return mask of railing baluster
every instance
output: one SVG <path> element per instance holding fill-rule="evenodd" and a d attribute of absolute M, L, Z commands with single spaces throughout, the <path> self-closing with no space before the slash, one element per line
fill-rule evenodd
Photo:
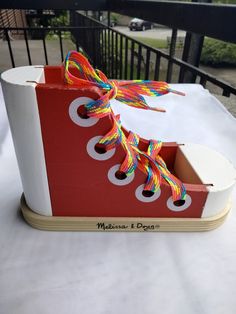
<path fill-rule="evenodd" d="M 111 14 L 110 10 L 108 10 L 107 15 L 108 21 L 106 22 L 108 22 L 107 26 L 110 27 L 110 23 L 111 25 L 110 20 L 110 12 Z"/>
<path fill-rule="evenodd" d="M 28 43 L 27 34 L 26 30 L 24 28 L 24 35 L 25 41 L 27 52 L 28 57 L 29 65 L 32 65 L 30 52 Z"/>
<path fill-rule="evenodd" d="M 191 33 L 187 32 L 185 37 L 184 46 L 182 57 L 182 60 L 186 62 L 187 62 L 189 52 L 191 41 Z M 181 66 L 180 69 L 179 74 L 179 78 L 178 82 L 180 83 L 184 82 L 184 78 L 186 70 L 185 68 Z"/>
<path fill-rule="evenodd" d="M 119 66 L 120 66 L 119 71 L 119 79 L 122 79 L 123 77 L 123 37 L 124 36 L 120 35 L 120 51 Z"/>
<path fill-rule="evenodd" d="M 13 54 L 11 45 L 9 36 L 8 31 L 9 30 L 5 28 L 4 31 L 5 35 L 8 45 L 10 56 L 13 69 L 15 67 L 15 63 Z"/>
<path fill-rule="evenodd" d="M 59 31 L 59 39 L 60 47 L 61 59 L 62 63 L 64 61 L 63 46 L 62 40 L 61 31 Z"/>
<path fill-rule="evenodd" d="M 100 45 L 100 57 L 101 59 L 100 64 L 103 72 L 105 72 L 104 69 L 104 53 L 105 55 L 104 50 L 104 35 L 103 28 L 100 32 L 99 47 Z"/>
<path fill-rule="evenodd" d="M 184 48 L 182 58 L 182 60 L 196 67 L 199 67 L 200 59 L 204 40 L 204 36 L 203 35 L 187 32 L 186 34 Z M 184 71 L 184 69 L 180 69 L 179 78 L 179 82 L 191 83 L 195 83 L 196 79 L 196 74 L 191 71 Z"/>
<path fill-rule="evenodd" d="M 138 57 L 137 70 L 137 79 L 140 79 L 141 72 L 141 68 L 142 54 L 142 47 L 139 43 L 138 48 L 138 54 L 137 59 Z"/>
<path fill-rule="evenodd" d="M 84 30 L 84 33 L 81 29 L 80 32 L 78 35 L 78 39 L 77 40 L 79 39 L 80 40 L 82 39 L 81 45 L 85 51 L 90 51 L 87 49 L 91 48 L 91 42 L 90 38 L 92 37 L 91 30 L 87 29 L 88 30 Z"/>
<path fill-rule="evenodd" d="M 110 59 L 110 44 L 111 40 L 110 35 L 111 32 L 109 28 L 108 30 L 108 58 L 107 60 L 108 70 L 107 72 L 109 77 L 111 76 L 111 72 Z"/>
<path fill-rule="evenodd" d="M 205 89 L 206 83 L 207 81 L 205 77 L 201 76 L 200 79 L 200 83 Z"/>
<path fill-rule="evenodd" d="M 146 54 L 146 58 L 145 73 L 145 80 L 148 80 L 149 78 L 149 73 L 150 59 L 150 51 L 148 48 Z"/>
<path fill-rule="evenodd" d="M 93 59 L 92 57 L 93 61 L 93 66 L 96 67 L 97 65 L 96 50 L 95 35 L 95 30 L 93 27 L 92 32 L 92 51 Z"/>
<path fill-rule="evenodd" d="M 226 97 L 230 97 L 230 92 L 228 90 L 224 89 L 223 88 L 223 92 L 222 95 Z"/>
<path fill-rule="evenodd" d="M 42 30 L 41 35 L 42 33 L 43 46 L 44 50 L 45 62 L 47 66 L 48 64 L 48 59 L 46 46 L 45 37 L 45 33 L 43 29 Z"/>
<path fill-rule="evenodd" d="M 118 33 L 115 33 L 115 77 L 117 80 L 118 76 Z"/>
<path fill-rule="evenodd" d="M 100 68 L 101 66 L 101 57 L 100 42 L 100 29 L 95 29 L 95 33 L 96 47 L 96 55 L 97 65 L 96 63 L 97 68 Z"/>
<path fill-rule="evenodd" d="M 107 31 L 108 30 L 104 29 L 104 44 L 105 48 L 104 59 L 104 71 L 107 75 Z"/>
<path fill-rule="evenodd" d="M 171 82 L 173 66 L 172 58 L 174 57 L 175 53 L 176 45 L 177 33 L 177 29 L 173 29 L 172 31 L 172 35 L 171 40 L 169 52 L 170 60 L 169 58 L 168 64 L 166 80 L 167 82 Z"/>
<path fill-rule="evenodd" d="M 161 58 L 159 54 L 156 54 L 155 68 L 154 73 L 154 79 L 155 81 L 159 80 L 160 64 Z"/>
<path fill-rule="evenodd" d="M 103 37 L 102 39 L 103 30 L 99 28 L 98 32 L 99 34 L 98 38 L 99 52 L 99 66 L 103 71 L 102 67 L 103 65 L 103 55 L 104 57 L 103 48 L 104 50 L 103 43 Z"/>
<path fill-rule="evenodd" d="M 125 41 L 125 68 L 124 79 L 127 80 L 128 78 L 128 39 L 126 36 Z"/>
<path fill-rule="evenodd" d="M 112 30 L 111 32 L 112 36 L 111 41 L 111 77 L 113 80 L 114 76 L 114 34 Z"/>
<path fill-rule="evenodd" d="M 134 66 L 134 41 L 132 41 L 131 44 L 131 49 L 130 64 L 130 80 L 134 79 L 133 78 Z"/>
<path fill-rule="evenodd" d="M 103 42 L 104 48 L 103 46 L 104 51 L 103 60 L 103 69 L 106 75 L 107 69 L 107 36 L 105 27 L 103 30 Z"/>
<path fill-rule="evenodd" d="M 76 39 L 76 50 L 79 51 L 79 46 L 77 38 Z"/>
<path fill-rule="evenodd" d="M 99 48 L 100 48 L 99 41 L 99 30 L 95 28 L 95 45 L 96 49 L 95 47 L 96 63 L 96 67 L 99 68 L 100 66 L 100 58 L 99 51 L 100 53 Z"/>

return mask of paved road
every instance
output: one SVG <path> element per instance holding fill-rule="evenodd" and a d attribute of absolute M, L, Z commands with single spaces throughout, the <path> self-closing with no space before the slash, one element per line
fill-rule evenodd
<path fill-rule="evenodd" d="M 128 27 L 126 26 L 117 26 L 113 28 L 131 37 L 143 37 L 155 39 L 166 39 L 166 38 L 171 36 L 172 30 L 168 28 L 165 28 L 159 27 L 150 30 L 142 31 L 130 31 Z M 178 36 L 183 37 L 185 37 L 186 32 L 184 31 L 179 30 L 178 32 Z"/>

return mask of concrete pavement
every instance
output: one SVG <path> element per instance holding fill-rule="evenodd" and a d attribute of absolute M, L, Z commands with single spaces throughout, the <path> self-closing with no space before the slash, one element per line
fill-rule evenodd
<path fill-rule="evenodd" d="M 152 29 L 143 31 L 130 31 L 128 27 L 129 26 L 115 26 L 114 29 L 119 31 L 123 33 L 128 36 L 133 37 L 142 37 L 154 39 L 162 39 L 166 40 L 168 38 L 166 37 L 171 37 L 172 31 L 172 30 L 168 28 L 156 27 Z M 178 32 L 177 36 L 181 37 L 185 37 L 186 33 L 185 31 L 178 30 Z"/>

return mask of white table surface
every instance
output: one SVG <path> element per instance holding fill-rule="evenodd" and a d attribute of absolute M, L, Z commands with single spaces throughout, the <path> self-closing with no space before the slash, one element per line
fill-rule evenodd
<path fill-rule="evenodd" d="M 24 222 L 18 210 L 20 197 L 22 190 L 17 164 L 2 97 L 0 92 L 0 314 L 94 314 L 111 314 L 116 313 L 143 314 L 193 314 L 236 314 L 236 192 L 233 193 L 233 208 L 225 223 L 216 230 L 202 233 L 102 233 L 70 232 L 49 232 L 33 229 Z M 161 140 L 176 140 L 184 143 L 189 142 L 202 143 L 220 151 L 236 165 L 236 121 L 214 97 L 197 85 L 180 85 L 176 87 L 187 93 L 180 105 L 176 105 L 174 95 L 169 95 L 164 99 L 158 99 L 159 104 L 166 107 L 168 113 L 153 120 L 153 113 L 129 108 L 115 104 L 115 111 L 123 112 L 122 119 L 125 126 L 129 126 L 142 135 L 148 137 L 156 132 Z M 126 112 L 132 113 L 136 121 L 135 126 L 127 119 Z"/>

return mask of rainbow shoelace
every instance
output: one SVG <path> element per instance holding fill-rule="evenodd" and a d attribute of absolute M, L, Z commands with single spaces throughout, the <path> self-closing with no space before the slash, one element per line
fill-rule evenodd
<path fill-rule="evenodd" d="M 96 88 L 100 98 L 85 105 L 86 115 L 90 117 L 101 118 L 109 115 L 112 122 L 112 127 L 110 131 L 101 138 L 98 144 L 106 151 L 108 151 L 121 144 L 126 154 L 119 170 L 120 176 L 122 178 L 132 175 L 137 167 L 146 174 L 146 181 L 144 185 L 144 195 L 151 196 L 159 190 L 162 180 L 165 180 L 171 187 L 173 201 L 185 200 L 186 195 L 186 191 L 183 183 L 168 170 L 165 162 L 159 154 L 163 142 L 155 140 L 149 140 L 149 144 L 146 151 L 140 150 L 138 146 L 139 142 L 139 136 L 130 131 L 127 136 L 122 127 L 119 115 L 115 115 L 110 104 L 110 99 L 115 99 L 127 105 L 141 109 L 165 112 L 163 109 L 149 106 L 142 95 L 147 96 L 160 96 L 172 92 L 182 95 L 182 93 L 172 90 L 166 82 L 159 82 L 147 80 L 138 80 L 126 81 L 108 80 L 104 73 L 99 70 L 93 68 L 87 59 L 82 54 L 75 51 L 70 51 L 67 55 L 65 61 L 65 80 L 67 84 L 74 85 L 79 88 Z M 79 72 L 78 78 L 69 71 L 71 67 L 75 67 Z"/>

